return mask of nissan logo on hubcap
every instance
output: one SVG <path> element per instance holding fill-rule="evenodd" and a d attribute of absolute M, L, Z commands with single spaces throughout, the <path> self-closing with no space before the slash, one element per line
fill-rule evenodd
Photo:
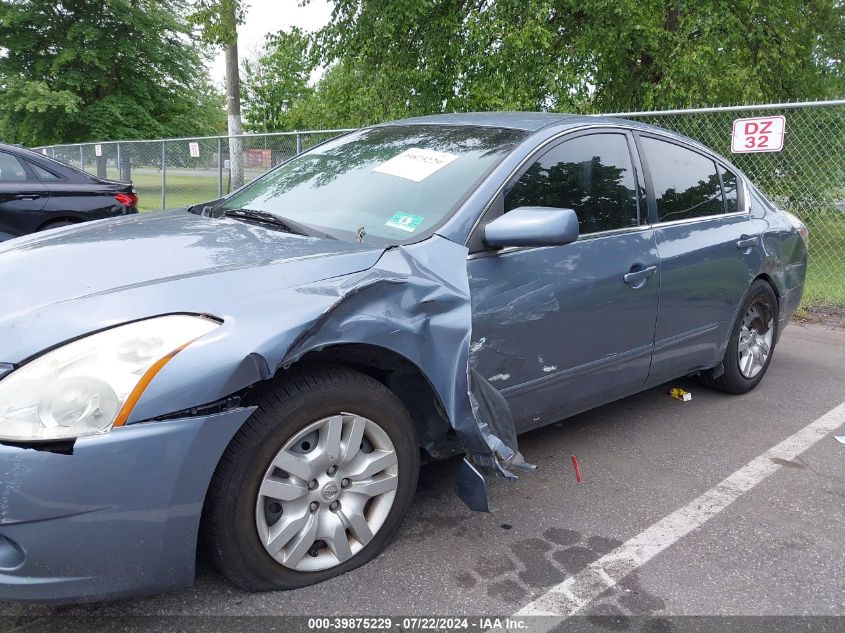
<path fill-rule="evenodd" d="M 339 488 L 337 484 L 333 482 L 328 482 L 322 489 L 321 493 L 324 499 L 327 501 L 331 500 L 339 494 Z"/>

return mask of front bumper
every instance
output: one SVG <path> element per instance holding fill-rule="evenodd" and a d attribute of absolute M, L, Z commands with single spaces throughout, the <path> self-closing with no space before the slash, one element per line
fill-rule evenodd
<path fill-rule="evenodd" d="M 76 440 L 72 455 L 0 445 L 0 600 L 51 602 L 94 601 L 161 592 L 188 586 L 193 582 L 198 528 L 206 490 L 219 458 L 234 434 L 254 409 L 241 408 L 214 415 L 125 426 L 104 435 Z"/>

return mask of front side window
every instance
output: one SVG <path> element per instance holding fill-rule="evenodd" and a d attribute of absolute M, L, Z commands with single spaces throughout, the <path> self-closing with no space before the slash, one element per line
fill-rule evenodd
<path fill-rule="evenodd" d="M 341 239 L 349 239 L 364 232 L 366 241 L 402 242 L 435 227 L 453 213 L 479 180 L 521 142 L 527 135 L 526 131 L 503 128 L 467 126 L 421 125 L 391 125 L 361 130 L 326 143 L 293 159 L 232 195 L 219 208 L 223 211 L 246 210 L 266 212 L 316 228 Z"/>
<path fill-rule="evenodd" d="M 524 206 L 541 206 L 573 209 L 578 216 L 580 234 L 586 234 L 638 226 L 638 195 L 629 147 L 625 135 L 617 133 L 602 133 L 582 136 L 564 142 L 550 150 L 539 159 L 522 175 L 505 196 L 505 212 Z"/>
<path fill-rule="evenodd" d="M 714 160 L 675 144 L 647 137 L 641 139 L 644 154 L 649 166 L 656 200 L 658 221 L 665 222 L 722 214 L 725 210 L 720 177 Z M 736 196 L 736 184 L 734 180 L 734 196 Z"/>
<path fill-rule="evenodd" d="M 4 182 L 27 181 L 27 174 L 22 164 L 18 159 L 10 154 L 0 152 L 0 181 Z"/>

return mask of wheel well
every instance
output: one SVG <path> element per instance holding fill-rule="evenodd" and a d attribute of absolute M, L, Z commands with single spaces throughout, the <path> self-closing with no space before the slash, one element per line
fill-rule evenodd
<path fill-rule="evenodd" d="M 50 227 L 51 225 L 62 222 L 68 222 L 76 224 L 82 221 L 81 219 L 76 217 L 70 216 L 61 216 L 57 217 L 53 217 L 47 220 L 37 227 L 36 231 L 41 231 L 46 229 Z"/>
<path fill-rule="evenodd" d="M 772 288 L 774 292 L 779 301 L 782 297 L 777 285 L 769 274 L 765 273 L 761 273 L 751 282 L 761 279 L 767 282 Z"/>
<path fill-rule="evenodd" d="M 440 397 L 423 372 L 404 356 L 382 347 L 364 344 L 345 344 L 332 346 L 305 354 L 293 367 L 316 363 L 323 364 L 343 365 L 362 372 L 381 382 L 399 398 L 409 413 L 422 448 L 433 458 L 440 459 L 461 452 Z"/>

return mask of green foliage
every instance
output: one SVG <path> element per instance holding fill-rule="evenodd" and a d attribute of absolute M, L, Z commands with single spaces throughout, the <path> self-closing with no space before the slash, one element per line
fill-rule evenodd
<path fill-rule="evenodd" d="M 256 60 L 244 60 L 242 65 L 241 94 L 245 122 L 244 126 L 248 131 L 257 132 L 288 130 L 300 127 L 303 122 L 303 109 L 292 110 L 293 105 L 311 97 L 313 90 L 309 85 L 310 76 L 315 66 L 309 55 L 309 37 L 297 28 L 288 33 L 282 32 L 268 35 L 263 48 Z"/>
<path fill-rule="evenodd" d="M 0 58 L 0 131 L 5 141 L 32 145 L 117 138 L 151 138 L 213 133 L 225 124 L 222 98 L 211 88 L 200 50 L 190 45 L 190 28 L 183 16 L 188 12 L 183 0 L 69 0 L 59 3 L 52 0 L 0 1 L 0 47 L 7 53 Z"/>
<path fill-rule="evenodd" d="M 341 61 L 330 66 L 307 98 L 294 104 L 291 115 L 298 123 L 299 129 L 332 129 L 356 127 L 375 123 L 404 116 L 406 111 L 404 99 L 388 90 L 389 80 L 387 73 L 373 73 L 354 61 Z"/>
<path fill-rule="evenodd" d="M 189 22 L 200 30 L 200 34 L 203 41 L 209 44 L 223 46 L 237 43 L 237 26 L 244 22 L 247 6 L 240 0 L 194 0 L 193 11 L 189 16 Z"/>
<path fill-rule="evenodd" d="M 842 61 L 845 51 L 845 4 L 836 0 L 531 0 L 336 0 L 332 22 L 317 35 L 318 52 L 323 63 L 351 64 L 357 72 L 379 85 L 375 109 L 391 115 L 452 111 L 511 109 L 571 111 L 607 111 L 839 96 L 845 88 Z"/>

